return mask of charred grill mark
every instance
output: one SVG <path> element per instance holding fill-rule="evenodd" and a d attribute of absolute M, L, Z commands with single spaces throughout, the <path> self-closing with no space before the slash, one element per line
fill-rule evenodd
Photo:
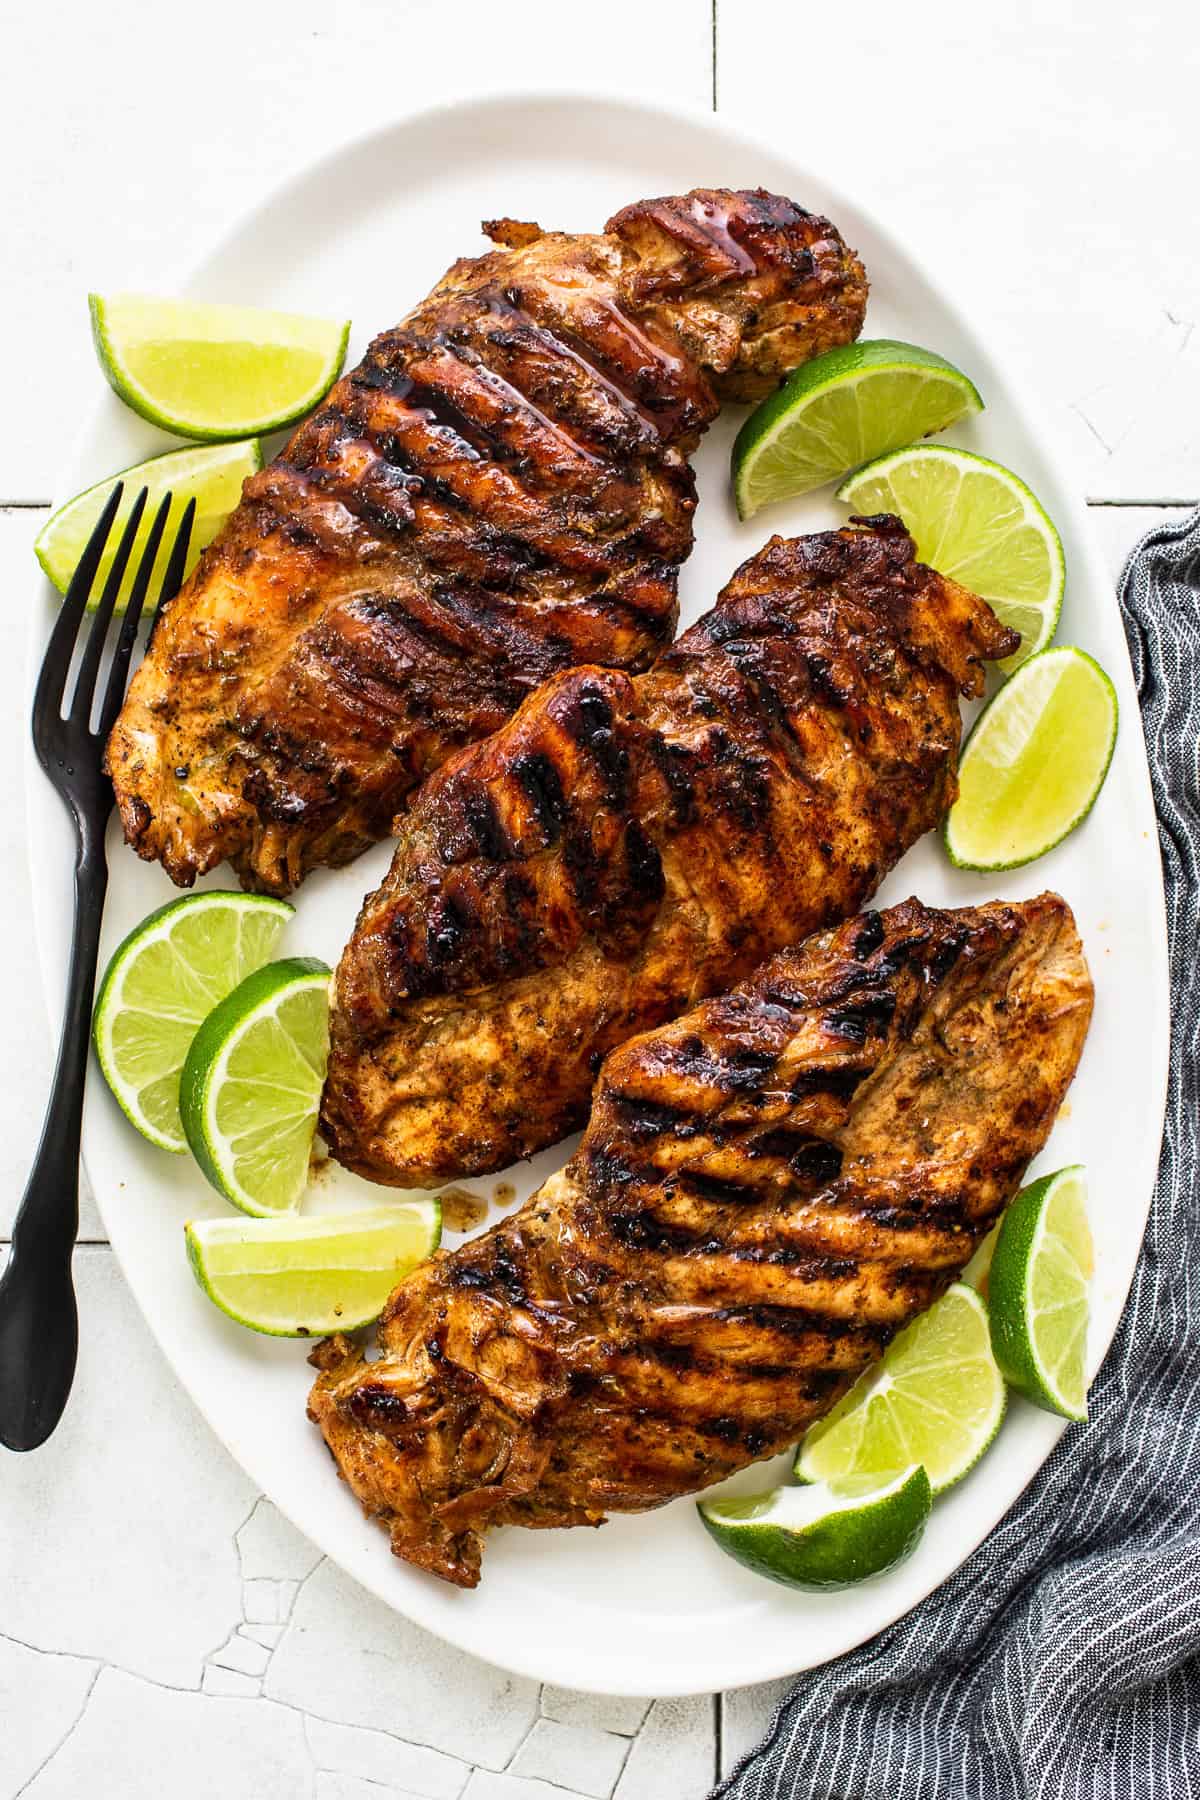
<path fill-rule="evenodd" d="M 568 816 L 568 808 L 558 770 L 549 756 L 542 752 L 530 752 L 515 759 L 511 765 L 513 774 L 529 802 L 549 845 L 558 840 Z"/>
<path fill-rule="evenodd" d="M 966 947 L 969 935 L 963 927 L 946 934 L 936 946 L 927 962 L 928 978 L 933 985 L 939 985 L 946 979 Z"/>
<path fill-rule="evenodd" d="M 366 362 L 349 377 L 352 388 L 385 392 L 413 413 L 447 433 L 452 440 L 455 453 L 477 462 L 486 457 L 503 460 L 503 446 L 486 429 L 466 415 L 454 399 L 441 388 L 416 379 L 402 369 L 391 369 L 369 354 Z M 411 354 L 427 354 L 434 346 L 411 339 Z"/>
<path fill-rule="evenodd" d="M 855 1044 L 864 1045 L 870 1033 L 884 1031 L 891 1022 L 896 1009 L 897 997 L 894 991 L 884 990 L 840 1005 L 824 1013 L 824 1025 L 829 1032 Z"/>
<path fill-rule="evenodd" d="M 776 1058 L 772 1053 L 745 1047 L 722 1055 L 698 1036 L 667 1039 L 661 1047 L 664 1068 L 677 1077 L 687 1081 L 714 1087 L 728 1093 L 745 1093 L 759 1086 L 763 1078 L 775 1065 Z"/>
<path fill-rule="evenodd" d="M 479 853 L 494 862 L 505 862 L 512 856 L 512 845 L 501 822 L 496 801 L 489 789 L 481 783 L 473 783 L 467 787 L 463 797 L 463 808 L 465 820 Z"/>
<path fill-rule="evenodd" d="M 480 291 L 479 298 L 488 310 L 510 322 L 512 340 L 517 348 L 531 347 L 553 356 L 567 359 L 614 404 L 636 428 L 639 437 L 649 445 L 660 446 L 666 435 L 661 425 L 613 376 L 600 353 L 559 322 L 551 326 L 524 309 L 516 292 L 505 292 L 497 287 Z M 506 340 L 496 333 L 502 343 Z"/>
<path fill-rule="evenodd" d="M 615 805 L 622 805 L 626 801 L 630 762 L 629 753 L 614 729 L 614 716 L 612 706 L 606 694 L 598 688 L 583 685 L 574 702 L 561 721 L 563 730 L 591 759 L 601 774 L 608 799 Z"/>
<path fill-rule="evenodd" d="M 822 1187 L 834 1181 L 841 1173 L 843 1160 L 841 1152 L 833 1145 L 814 1139 L 811 1143 L 798 1149 L 789 1159 L 789 1166 L 797 1178 L 816 1187 Z"/>
<path fill-rule="evenodd" d="M 622 1130 L 635 1143 L 651 1138 L 668 1134 L 684 1142 L 703 1128 L 702 1123 L 685 1108 L 657 1102 L 632 1094 L 609 1091 L 606 1096 L 607 1103 L 616 1114 Z"/>
<path fill-rule="evenodd" d="M 444 896 L 430 923 L 426 938 L 426 956 L 431 970 L 440 972 L 460 954 L 474 918 L 466 902 L 456 894 L 452 893 Z"/>
<path fill-rule="evenodd" d="M 721 1307 L 714 1312 L 714 1318 L 722 1322 L 747 1324 L 757 1330 L 793 1341 L 803 1338 L 814 1338 L 835 1344 L 849 1337 L 862 1336 L 872 1340 L 872 1348 L 883 1349 L 894 1333 L 885 1323 L 867 1325 L 860 1320 L 808 1309 L 763 1302 Z M 804 1372 L 808 1377 L 819 1371 L 806 1364 Z"/>
<path fill-rule="evenodd" d="M 625 1250 L 663 1254 L 689 1255 L 694 1253 L 710 1241 L 708 1234 L 701 1235 L 688 1226 L 665 1221 L 650 1210 L 615 1210 L 607 1217 L 607 1227 L 613 1239 Z"/>
<path fill-rule="evenodd" d="M 648 756 L 663 778 L 669 793 L 673 819 L 680 826 L 693 823 L 698 815 L 695 786 L 690 772 L 691 756 L 683 746 L 672 743 L 658 732 L 651 732 L 647 739 Z"/>
<path fill-rule="evenodd" d="M 712 745 L 719 783 L 717 804 L 731 816 L 745 832 L 751 832 L 766 824 L 771 811 L 772 797 L 769 765 L 762 758 L 745 748 L 721 728 L 712 732 Z"/>
<path fill-rule="evenodd" d="M 823 702 L 836 710 L 844 709 L 850 698 L 849 691 L 834 678 L 830 659 L 818 653 L 808 653 L 805 662 L 814 695 Z"/>
<path fill-rule="evenodd" d="M 630 894 L 636 903 L 656 907 L 662 901 L 665 891 L 665 881 L 661 856 L 656 846 L 636 820 L 630 820 L 625 831 L 625 857 Z"/>
<path fill-rule="evenodd" d="M 394 1433 L 405 1425 L 408 1419 L 408 1410 L 403 1398 L 383 1383 L 364 1382 L 355 1388 L 346 1403 L 347 1409 L 356 1422 L 368 1429 L 380 1430 L 386 1433 Z"/>
<path fill-rule="evenodd" d="M 751 1138 L 746 1147 L 746 1154 L 752 1158 L 772 1157 L 784 1161 L 798 1180 L 816 1187 L 827 1185 L 841 1174 L 843 1156 L 836 1146 L 794 1127 L 782 1126 Z"/>
<path fill-rule="evenodd" d="M 494 1293 L 512 1307 L 525 1308 L 529 1302 L 525 1276 L 516 1259 L 514 1248 L 504 1232 L 499 1231 L 480 1241 L 481 1254 L 478 1259 L 470 1254 L 472 1246 L 466 1246 L 449 1261 L 449 1277 L 452 1287 Z"/>
<path fill-rule="evenodd" d="M 853 954 L 861 962 L 873 954 L 883 945 L 885 932 L 882 916 L 876 911 L 866 911 L 861 916 L 860 923 L 854 939 Z"/>
<path fill-rule="evenodd" d="M 689 1169 L 683 1175 L 682 1180 L 688 1191 L 699 1198 L 719 1205 L 745 1208 L 760 1201 L 761 1195 L 750 1183 L 711 1175 L 695 1169 Z"/>

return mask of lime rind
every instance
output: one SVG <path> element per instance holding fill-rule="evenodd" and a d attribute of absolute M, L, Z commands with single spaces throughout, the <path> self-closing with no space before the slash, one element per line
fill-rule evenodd
<path fill-rule="evenodd" d="M 1088 817 L 1102 789 L 1113 759 L 1119 723 L 1119 702 L 1111 679 L 1095 659 L 1077 646 L 1057 645 L 1031 656 L 983 709 L 965 744 L 959 763 L 959 795 L 946 818 L 942 836 L 952 864 L 969 871 L 994 872 L 1025 866 L 1056 847 Z M 979 812 L 983 808 L 984 820 L 1002 797 L 997 781 L 986 779 L 977 794 L 974 785 L 974 762 L 992 746 L 1002 770 L 1014 769 L 1018 760 L 1029 760 L 1029 776 L 1062 785 L 1074 759 L 1064 754 L 1060 727 L 1069 729 L 1079 723 L 1078 695 L 1061 722 L 1047 716 L 1063 678 L 1048 687 L 1040 707 L 1036 690 L 1056 667 L 1086 675 L 1103 716 L 1088 782 L 1077 781 L 1071 799 L 1051 814 L 1052 822 L 1018 842 L 1016 827 L 992 829 L 993 838 L 1006 834 L 1008 842 L 985 849 Z M 1044 754 L 1037 754 L 1037 736 L 1045 737 Z M 984 768 L 992 771 L 997 761 L 995 754 Z M 1033 797 L 1026 782 L 1024 803 Z"/>
<path fill-rule="evenodd" d="M 953 445 L 918 443 L 887 453 L 854 472 L 838 488 L 836 498 L 861 513 L 894 512 L 912 532 L 920 559 L 978 594 L 993 607 L 1001 621 L 1022 634 L 1021 648 L 996 666 L 1007 676 L 1051 643 L 1057 629 L 1065 590 L 1065 555 L 1057 527 L 1029 485 L 1004 465 Z M 1005 497 L 1007 504 L 996 502 L 997 492 Z"/>
<path fill-rule="evenodd" d="M 185 1227 L 186 1248 L 196 1281 L 212 1303 L 238 1324 L 266 1335 L 296 1338 L 359 1329 L 375 1321 L 396 1284 L 439 1247 L 442 1225 L 441 1205 L 436 1197 L 420 1197 L 390 1205 L 307 1218 L 295 1216 L 190 1221 Z"/>
<path fill-rule="evenodd" d="M 156 910 L 130 932 L 114 952 L 101 981 L 93 1011 L 92 1038 L 103 1075 L 122 1110 L 142 1136 L 160 1148 L 180 1155 L 188 1148 L 178 1114 L 179 1083 L 186 1052 L 205 1015 L 258 963 L 265 960 L 294 909 L 284 900 L 238 892 L 214 891 L 177 898 Z M 202 968 L 195 955 L 204 946 L 194 941 L 205 920 L 211 921 L 213 939 L 207 964 Z M 181 930 L 193 939 L 190 958 L 180 941 Z M 238 926 L 231 943 L 228 928 L 231 914 Z"/>
<path fill-rule="evenodd" d="M 1078 1422 L 1086 1419 L 1086 1355 L 1089 1314 L 1088 1290 L 1093 1264 L 1092 1238 L 1087 1224 L 1083 1167 L 1072 1165 L 1030 1184 L 1012 1201 L 1000 1229 L 989 1285 L 989 1311 L 994 1352 L 1007 1381 L 1043 1409 Z"/>
<path fill-rule="evenodd" d="M 918 1464 L 868 1477 L 852 1477 L 811 1486 L 786 1486 L 761 1495 L 698 1502 L 698 1511 L 706 1529 L 724 1552 L 756 1573 L 792 1587 L 820 1590 L 845 1587 L 887 1572 L 912 1553 L 920 1539 L 932 1505 L 932 1491 L 926 1471 Z"/>
<path fill-rule="evenodd" d="M 240 306 L 165 300 L 140 295 L 88 296 L 93 341 L 105 377 L 120 399 L 146 421 L 175 434 L 214 443 L 263 434 L 290 426 L 310 412 L 325 395 L 343 369 L 351 323 Z M 268 362 L 280 353 L 303 358 L 311 369 L 302 382 L 270 402 L 215 422 L 198 411 L 185 412 L 158 400 L 131 366 L 129 344 L 137 342 L 144 360 L 148 343 L 163 346 L 158 361 L 165 381 L 176 374 L 185 357 L 194 378 L 201 362 L 211 363 L 203 379 L 222 398 L 260 380 Z M 150 339 L 133 337 L 134 321 L 159 321 L 162 336 Z M 218 354 L 205 355 L 210 345 Z"/>
<path fill-rule="evenodd" d="M 189 1050 L 181 1081 L 180 1112 L 188 1143 L 210 1183 L 243 1212 L 259 1218 L 294 1212 L 304 1193 L 328 1049 L 328 993 L 331 971 L 317 959 L 296 957 L 267 965 L 246 978 L 204 1021 Z"/>
<path fill-rule="evenodd" d="M 959 1482 L 974 1468 L 996 1437 L 1006 1410 L 1006 1389 L 991 1348 L 987 1311 L 977 1292 L 960 1282 L 900 1332 L 883 1356 L 807 1434 L 796 1455 L 794 1473 L 799 1482 L 815 1482 L 857 1473 L 868 1474 L 916 1462 L 924 1464 L 935 1497 Z"/>
<path fill-rule="evenodd" d="M 970 379 L 939 353 L 895 340 L 879 339 L 838 347 L 803 365 L 744 422 L 732 448 L 731 473 L 738 515 L 745 520 L 766 505 L 801 495 L 838 479 L 846 470 L 949 426 L 964 415 L 981 410 L 984 402 Z M 864 393 L 875 396 L 864 413 Z"/>
<path fill-rule="evenodd" d="M 70 498 L 55 510 L 36 537 L 34 551 L 45 575 L 59 593 L 65 593 L 93 529 L 118 479 L 125 487 L 88 605 L 97 606 L 124 526 L 141 487 L 148 489 L 145 511 L 117 599 L 116 612 L 125 611 L 141 554 L 162 496 L 169 490 L 174 498 L 151 579 L 151 592 L 165 575 L 175 534 L 189 499 L 197 499 L 184 574 L 185 579 L 239 501 L 244 480 L 264 467 L 261 446 L 256 438 L 245 441 L 189 447 L 165 453 L 113 475 Z"/>

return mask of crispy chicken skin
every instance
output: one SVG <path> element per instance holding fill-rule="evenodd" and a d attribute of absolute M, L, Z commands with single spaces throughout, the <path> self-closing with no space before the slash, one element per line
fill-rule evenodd
<path fill-rule="evenodd" d="M 338 969 L 322 1129 L 336 1157 L 369 1178 L 408 1187 L 493 1171 L 554 1142 L 583 1121 L 598 1063 L 617 1043 L 745 977 L 768 953 L 855 911 L 910 845 L 940 819 L 954 796 L 962 694 L 981 692 L 985 659 L 1009 654 L 1017 642 L 980 599 L 914 560 L 914 545 L 898 520 L 885 516 L 839 531 L 770 543 L 737 571 L 712 611 L 640 677 L 589 667 L 557 674 L 495 736 L 463 753 L 428 782 L 398 824 L 399 843 L 389 875 L 366 903 Z"/>
<path fill-rule="evenodd" d="M 505 219 L 487 226 L 499 249 L 457 263 L 399 327 L 380 336 L 268 468 L 246 482 L 239 506 L 163 618 L 108 744 L 108 762 L 128 843 L 184 886 L 227 857 L 247 886 L 285 893 L 314 865 L 343 863 L 387 831 L 410 789 L 453 750 L 494 730 L 544 678 L 576 662 L 643 668 L 675 630 L 677 569 L 691 548 L 695 488 L 687 458 L 724 399 L 755 399 L 807 358 L 859 335 L 868 291 L 862 266 L 829 222 L 765 191 L 700 190 L 623 209 L 600 235 L 563 234 Z"/>
<path fill-rule="evenodd" d="M 492 1526 L 600 1524 L 607 1512 L 644 1510 L 707 1486 L 794 1443 L 883 1350 L 896 1331 L 939 1296 L 961 1270 L 1044 1143 L 1077 1066 L 1092 1010 L 1092 986 L 1069 907 L 1049 893 L 1032 901 L 937 912 L 912 900 L 882 913 L 865 913 L 776 956 L 740 988 L 617 1050 L 602 1067 L 590 1124 L 578 1154 L 509 1220 L 413 1272 L 394 1293 L 382 1317 L 380 1359 L 370 1362 L 344 1337 L 320 1346 L 309 1408 L 362 1507 L 387 1525 L 395 1554 L 463 1587 L 478 1583 L 484 1530 Z"/>

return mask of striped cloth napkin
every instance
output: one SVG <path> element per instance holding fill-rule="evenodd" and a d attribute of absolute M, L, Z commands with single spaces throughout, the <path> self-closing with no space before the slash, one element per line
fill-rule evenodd
<path fill-rule="evenodd" d="M 928 1600 L 877 1638 L 800 1682 L 782 1705 L 764 1741 L 714 1793 L 729 1800 L 1176 1800 L 1200 1792 L 1200 1191 L 1196 1179 L 1200 1131 L 1200 990 L 1196 982 L 1200 880 L 1200 516 L 1154 529 L 1132 553 L 1121 581 L 1121 603 L 1139 694 L 1160 826 L 1170 937 L 1173 1013 L 1167 1125 L 1154 1203 L 1126 1312 L 1089 1399 L 1090 1422 L 1069 1427 L 1039 1475 L 984 1545 Z"/>

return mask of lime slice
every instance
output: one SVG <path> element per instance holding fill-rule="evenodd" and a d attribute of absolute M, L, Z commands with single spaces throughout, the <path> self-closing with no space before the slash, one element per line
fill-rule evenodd
<path fill-rule="evenodd" d="M 437 1249 L 441 1234 L 441 1207 L 436 1198 L 422 1198 L 358 1211 L 307 1218 L 211 1219 L 185 1225 L 188 1254 L 196 1279 L 211 1300 L 237 1322 L 269 1335 L 301 1337 L 355 1329 L 375 1321 L 398 1281 Z"/>
<path fill-rule="evenodd" d="M 1030 1184 L 1017 1195 L 1003 1219 L 988 1280 L 992 1344 L 999 1364 L 1008 1381 L 1043 1408 L 1074 1420 L 1086 1419 L 1086 1349 L 1089 1317 L 1088 1286 L 1094 1263 L 1082 1167 L 1072 1166 Z"/>
<path fill-rule="evenodd" d="M 732 452 L 733 490 L 739 516 L 745 520 L 765 506 L 819 488 L 863 463 L 944 428 L 965 414 L 982 410 L 983 401 L 970 379 L 937 353 L 897 341 L 880 339 L 834 348 L 794 371 L 782 387 L 751 414 L 738 433 Z"/>
<path fill-rule="evenodd" d="M 105 375 L 118 396 L 144 419 L 182 436 L 219 441 L 263 433 L 289 425 L 312 409 L 337 378 L 345 358 L 350 323 L 246 307 L 127 295 L 101 296 L 89 295 L 94 344 Z"/>
<path fill-rule="evenodd" d="M 35 540 L 34 550 L 46 576 L 60 593 L 65 593 L 85 547 L 117 480 L 124 482 L 124 491 L 93 588 L 93 605 L 97 604 L 129 513 L 142 486 L 148 489 L 147 503 L 117 602 L 117 611 L 124 611 L 143 547 L 162 496 L 170 490 L 173 499 L 149 592 L 154 595 L 166 569 L 176 530 L 189 499 L 196 501 L 185 574 L 191 569 L 240 500 L 244 479 L 263 468 L 262 452 L 257 440 L 232 444 L 182 449 L 154 458 L 108 478 L 67 501 L 52 514 Z"/>
<path fill-rule="evenodd" d="M 986 1308 L 975 1290 L 956 1282 L 941 1299 L 899 1333 L 882 1358 L 805 1437 L 796 1459 L 796 1474 L 802 1481 L 828 1481 L 851 1475 L 876 1475 L 919 1461 L 925 1467 L 935 1496 L 957 1482 L 972 1468 L 995 1438 L 1005 1411 L 1005 1385 L 992 1352 Z"/>
<path fill-rule="evenodd" d="M 314 958 L 292 958 L 269 964 L 249 976 L 211 1012 L 195 1036 L 185 1062 L 180 1091 L 180 1112 L 188 1143 L 212 1185 L 242 1211 L 263 1217 L 297 1208 L 307 1183 L 310 1155 L 328 1052 L 328 1000 L 330 969 Z"/>
<path fill-rule="evenodd" d="M 160 1147 L 181 1154 L 187 1147 L 179 1114 L 180 1077 L 186 1055 L 199 1026 L 213 1008 L 250 973 L 266 961 L 294 908 L 280 900 L 237 892 L 208 892 L 176 899 L 151 914 L 126 937 L 112 957 L 100 984 L 93 1019 L 93 1040 L 104 1077 L 125 1113 L 141 1134 Z"/>
<path fill-rule="evenodd" d="M 931 1508 L 932 1492 L 926 1471 L 918 1465 L 889 1473 L 852 1476 L 810 1486 L 781 1487 L 758 1496 L 707 1500 L 697 1504 L 704 1526 L 724 1551 L 755 1572 L 792 1587 L 826 1589 L 846 1586 L 890 1569 L 910 1554 L 918 1543 Z"/>
<path fill-rule="evenodd" d="M 964 748 L 960 764 L 958 796 L 946 819 L 945 842 L 952 862 L 961 867 L 982 870 L 1008 869 L 1030 862 L 1054 847 L 1087 817 L 1103 785 L 1115 745 L 1118 721 L 1117 697 L 1109 677 L 1091 657 L 1078 648 L 1061 645 L 1029 658 L 982 712 Z"/>
<path fill-rule="evenodd" d="M 916 444 L 873 461 L 843 482 L 836 496 L 860 514 L 891 512 L 900 517 L 914 538 L 920 559 L 987 600 L 1003 623 L 1021 633 L 1021 648 L 998 665 L 1006 675 L 1052 640 L 1061 610 L 1065 579 L 1063 550 L 1057 530 L 1034 494 L 1019 478 L 1000 464 L 949 445 Z"/>

